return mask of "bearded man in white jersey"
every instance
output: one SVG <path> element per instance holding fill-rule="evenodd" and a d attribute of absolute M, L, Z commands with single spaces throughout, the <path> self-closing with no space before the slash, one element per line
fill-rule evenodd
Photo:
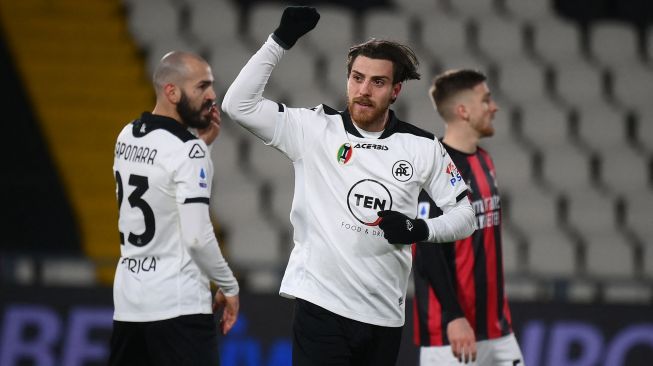
<path fill-rule="evenodd" d="M 109 365 L 219 365 L 217 327 L 212 312 L 224 307 L 219 326 L 225 335 L 235 324 L 239 309 L 238 283 L 220 251 L 209 216 L 209 202 L 213 169 L 208 147 L 219 134 L 220 116 L 217 108 L 211 68 L 205 60 L 191 53 L 171 52 L 163 57 L 154 73 L 153 82 L 156 94 L 156 104 L 152 113 L 146 112 L 123 128 L 117 139 L 113 169 L 117 187 L 121 257 L 118 263 L 114 283 L 114 322 Z M 213 300 L 210 287 L 212 282 L 219 288 Z"/>
<path fill-rule="evenodd" d="M 409 47 L 395 42 L 374 39 L 350 48 L 347 65 L 348 108 L 341 112 L 323 104 L 313 108 L 291 108 L 263 97 L 264 88 L 275 66 L 299 38 L 317 25 L 319 14 L 311 7 L 288 7 L 283 13 L 279 26 L 244 67 L 229 89 L 223 102 L 223 110 L 233 119 L 268 144 L 284 153 L 294 163 L 295 189 L 290 219 L 294 229 L 294 246 L 281 284 L 280 295 L 296 299 L 293 326 L 293 365 L 395 365 L 405 318 L 405 296 L 411 265 L 410 244 L 419 241 L 440 242 L 467 237 L 473 230 L 474 214 L 467 196 L 467 186 L 460 180 L 450 179 L 450 171 L 455 168 L 445 150 L 433 135 L 399 119 L 389 107 L 397 99 L 404 81 L 419 78 L 417 57 Z M 445 214 L 435 219 L 416 219 L 418 198 L 421 188 L 428 192 Z"/>

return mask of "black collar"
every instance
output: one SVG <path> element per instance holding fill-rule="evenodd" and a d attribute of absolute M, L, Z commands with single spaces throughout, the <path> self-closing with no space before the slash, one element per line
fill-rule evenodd
<path fill-rule="evenodd" d="M 155 130 L 162 129 L 167 131 L 176 136 L 184 142 L 190 140 L 197 138 L 192 134 L 180 123 L 174 119 L 166 116 L 156 115 L 149 112 L 143 112 L 140 118 L 132 122 L 133 127 L 132 132 L 135 137 L 142 137 Z"/>

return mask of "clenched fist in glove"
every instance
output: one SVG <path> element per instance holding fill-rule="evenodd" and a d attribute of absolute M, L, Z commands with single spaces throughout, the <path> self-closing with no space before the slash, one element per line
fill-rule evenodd
<path fill-rule="evenodd" d="M 286 50 L 290 49 L 300 37 L 307 33 L 315 27 L 319 20 L 320 16 L 316 9 L 312 7 L 298 6 L 291 7 L 287 7 L 283 13 L 278 27 L 273 33 L 273 39 Z"/>
<path fill-rule="evenodd" d="M 399 212 L 390 210 L 378 211 L 378 216 L 382 219 L 379 224 L 379 228 L 384 231 L 384 237 L 392 244 L 410 244 L 423 241 L 427 239 L 429 235 L 429 230 L 425 221 L 421 219 L 411 219 Z"/>

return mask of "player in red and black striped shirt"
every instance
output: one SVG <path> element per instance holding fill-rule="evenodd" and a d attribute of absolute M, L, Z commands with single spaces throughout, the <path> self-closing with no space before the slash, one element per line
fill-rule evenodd
<path fill-rule="evenodd" d="M 454 70 L 436 77 L 430 93 L 439 113 L 445 121 L 445 134 L 442 142 L 454 163 L 447 171 L 452 182 L 463 179 L 469 187 L 469 198 L 476 213 L 477 229 L 471 236 L 449 245 L 418 244 L 414 246 L 415 311 L 414 322 L 414 342 L 420 346 L 420 365 L 454 365 L 475 359 L 478 365 L 523 365 L 523 359 L 519 346 L 512 332 L 510 312 L 504 290 L 501 238 L 501 205 L 493 163 L 488 153 L 478 146 L 479 139 L 494 135 L 493 119 L 498 107 L 492 98 L 484 74 L 471 70 Z M 426 193 L 421 192 L 418 213 L 419 218 L 436 217 L 442 213 Z"/>

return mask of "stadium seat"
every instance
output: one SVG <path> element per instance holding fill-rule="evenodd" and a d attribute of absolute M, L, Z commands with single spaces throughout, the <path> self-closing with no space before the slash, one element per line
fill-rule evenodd
<path fill-rule="evenodd" d="M 501 192 L 513 194 L 514 192 L 519 191 L 534 184 L 532 168 L 532 154 L 522 146 L 509 138 L 502 140 L 494 137 L 481 142 L 481 146 L 486 148 L 492 157 L 496 169 L 499 188 Z M 498 130 L 506 130 L 508 126 L 495 126 Z"/>
<path fill-rule="evenodd" d="M 580 233 L 586 239 L 590 241 L 590 244 L 598 241 L 603 242 L 605 241 L 597 239 L 595 233 L 600 232 L 606 234 L 617 232 L 617 208 L 615 198 L 585 186 L 580 185 L 576 188 L 569 188 L 564 192 L 567 199 L 567 223 Z M 590 236 L 593 240 L 589 240 Z"/>
<path fill-rule="evenodd" d="M 504 220 L 509 220 L 511 224 L 524 231 L 528 237 L 532 232 L 537 232 L 538 228 L 550 228 L 555 231 L 558 226 L 559 208 L 557 197 L 532 184 L 510 192 L 510 199 L 509 214 Z M 497 174 L 500 180 L 505 174 L 498 171 Z M 502 181 L 499 182 L 501 188 Z"/>
<path fill-rule="evenodd" d="M 613 74 L 613 94 L 616 100 L 623 106 L 637 110 L 642 109 L 651 108 L 651 95 L 653 95 L 653 71 L 649 68 L 632 65 L 627 68 L 621 68 Z"/>
<path fill-rule="evenodd" d="M 467 18 L 474 18 L 478 19 L 482 18 L 493 17 L 497 15 L 498 11 L 495 0 L 457 0 L 449 2 L 455 13 Z"/>
<path fill-rule="evenodd" d="M 636 140 L 641 143 L 644 148 L 649 154 L 649 156 L 653 156 L 653 106 L 643 107 L 637 109 L 636 116 Z"/>
<path fill-rule="evenodd" d="M 523 21 L 532 21 L 544 19 L 550 19 L 556 17 L 555 11 L 552 0 L 527 1 L 519 0 L 503 0 L 504 5 L 509 15 Z"/>
<path fill-rule="evenodd" d="M 448 0 L 394 0 L 393 2 L 398 9 L 410 15 L 415 16 L 421 19 L 421 21 L 427 22 L 433 20 L 434 17 L 438 17 L 434 14 L 440 14 L 446 12 L 446 4 L 443 4 Z"/>
<path fill-rule="evenodd" d="M 591 165 L 590 157 L 577 146 L 571 143 L 564 143 L 543 145 L 545 148 L 543 156 L 542 169 L 542 175 L 545 181 L 550 184 L 558 192 L 569 192 L 578 189 L 588 189 L 592 186 Z"/>
<path fill-rule="evenodd" d="M 528 240 L 529 245 L 528 254 L 528 264 L 531 274 L 545 278 L 571 278 L 579 273 L 579 267 L 575 245 L 564 232 L 554 229 L 556 228 L 538 227 L 540 228 L 529 233 Z"/>
<path fill-rule="evenodd" d="M 529 104 L 539 103 L 546 99 L 546 81 L 544 69 L 531 60 L 522 57 L 512 60 L 502 62 L 498 72 L 498 81 L 499 89 L 511 102 L 519 104 Z"/>
<path fill-rule="evenodd" d="M 303 48 L 293 49 L 293 52 L 282 58 L 275 68 L 269 80 L 269 84 L 284 91 L 284 94 L 291 99 L 277 101 L 285 103 L 292 107 L 312 107 L 324 102 L 330 96 L 322 91 L 322 87 L 318 81 L 317 65 L 317 61 L 313 55 Z"/>
<path fill-rule="evenodd" d="M 578 119 L 578 136 L 593 149 L 597 150 L 609 148 L 616 146 L 625 146 L 627 143 L 627 133 L 626 116 L 624 112 L 611 105 L 604 103 L 598 103 L 590 106 L 586 105 L 582 105 L 576 108 Z"/>
<path fill-rule="evenodd" d="M 653 244 L 650 243 L 644 247 L 643 250 L 643 263 L 644 273 L 643 273 L 646 278 L 650 280 L 653 280 Z"/>
<path fill-rule="evenodd" d="M 412 26 L 412 18 L 399 10 L 381 9 L 373 9 L 365 12 L 363 22 L 363 33 L 361 39 L 366 40 L 371 38 L 386 39 L 397 41 L 413 46 L 415 37 Z"/>
<path fill-rule="evenodd" d="M 553 145 L 561 144 L 570 141 L 570 130 L 569 113 L 546 99 L 539 100 L 535 99 L 528 102 L 524 101 L 520 106 L 521 114 L 520 126 L 522 135 L 538 147 L 546 149 Z"/>
<path fill-rule="evenodd" d="M 405 105 L 404 112 L 398 117 L 438 136 L 443 136 L 444 130 L 443 122 L 437 113 L 434 105 L 431 99 L 429 92 L 432 76 L 423 75 L 420 80 L 410 80 L 404 83 L 398 99 L 398 103 Z"/>
<path fill-rule="evenodd" d="M 516 59 L 520 59 L 525 57 L 524 40 L 524 29 L 521 23 L 498 18 L 491 17 L 489 18 L 481 18 L 474 20 L 477 27 L 477 45 L 481 52 L 490 59 L 503 65 Z"/>
<path fill-rule="evenodd" d="M 257 139 L 250 144 L 250 159 L 253 171 L 258 176 L 264 181 L 271 185 L 272 190 L 270 200 L 270 208 L 276 219 L 282 220 L 288 224 L 288 218 L 292 201 L 292 196 L 295 183 L 293 164 L 288 158 L 279 151 L 270 146 L 266 146 L 263 142 Z"/>
<path fill-rule="evenodd" d="M 336 105 L 329 105 L 333 108 L 340 109 L 345 107 L 346 96 L 347 74 L 346 55 L 343 54 L 342 57 L 335 57 L 327 58 L 325 64 L 326 69 L 325 72 L 327 87 L 332 98 L 336 100 Z"/>
<path fill-rule="evenodd" d="M 615 68 L 623 66 L 629 66 L 635 63 L 639 63 L 640 59 L 636 29 L 628 23 L 624 22 L 606 20 L 594 22 L 590 27 L 589 32 L 589 46 L 591 55 L 604 67 Z"/>
<path fill-rule="evenodd" d="M 422 40 L 422 47 L 428 52 L 429 56 L 437 62 L 442 69 L 453 68 L 471 68 L 485 71 L 486 67 L 482 61 L 472 54 L 469 42 L 468 27 L 467 23 L 464 19 L 453 16 L 438 16 L 435 20 L 422 23 L 420 40 Z"/>
<path fill-rule="evenodd" d="M 247 25 L 247 35 L 252 43 L 256 45 L 257 49 L 279 25 L 279 22 L 285 6 L 275 2 L 255 2 L 249 9 Z"/>
<path fill-rule="evenodd" d="M 629 195 L 650 189 L 650 158 L 646 158 L 629 146 L 625 145 L 602 148 L 599 152 L 601 159 L 601 179 L 612 191 L 622 195 Z"/>
<path fill-rule="evenodd" d="M 221 89 L 223 94 L 224 93 L 253 54 L 253 51 L 247 48 L 245 44 L 240 42 L 223 43 L 217 44 L 209 44 L 208 56 L 208 60 L 211 65 L 215 80 L 215 88 L 219 95 Z"/>
<path fill-rule="evenodd" d="M 320 21 L 314 31 L 309 32 L 306 36 L 307 42 L 310 42 L 311 46 L 320 53 L 326 56 L 338 57 L 341 59 L 345 58 L 343 54 L 350 45 L 359 40 L 355 33 L 354 22 L 355 22 L 352 11 L 347 7 L 325 4 L 319 7 Z"/>
<path fill-rule="evenodd" d="M 228 260 L 236 267 L 252 271 L 263 269 L 276 269 L 283 265 L 284 261 L 287 257 L 282 250 L 280 241 L 281 237 L 279 231 L 271 225 L 268 221 L 264 220 L 257 216 L 250 216 L 248 220 L 240 222 L 238 226 L 231 225 L 225 230 L 229 252 Z M 237 204 L 238 202 L 230 200 L 224 204 Z M 233 198 L 242 198 L 243 196 L 237 195 Z"/>
<path fill-rule="evenodd" d="M 651 209 L 653 206 L 653 191 L 649 188 L 634 192 L 632 192 L 625 197 L 627 206 L 626 213 L 626 226 L 634 231 L 638 238 L 646 247 L 649 251 L 653 251 L 653 219 L 651 215 Z M 653 275 L 653 267 L 648 266 L 648 271 Z M 653 259 L 653 256 L 649 258 Z"/>
<path fill-rule="evenodd" d="M 579 26 L 577 24 L 557 18 L 542 18 L 532 22 L 531 23 L 533 31 L 533 48 L 539 59 L 548 64 L 559 65 L 564 65 L 570 63 L 576 63 L 584 59 L 582 54 L 581 33 Z"/>
<path fill-rule="evenodd" d="M 242 173 L 238 158 L 239 152 L 236 140 L 229 139 L 221 135 L 212 149 L 212 154 L 215 170 L 211 203 L 211 211 L 220 223 L 223 229 L 228 250 L 228 260 L 238 268 L 277 267 L 282 261 L 279 243 L 279 232 L 261 214 L 258 184 Z"/>
<path fill-rule="evenodd" d="M 177 9 L 170 1 L 145 0 L 141 1 L 130 1 L 127 8 L 128 13 L 127 22 L 130 33 L 135 39 L 137 43 L 140 47 L 146 48 L 154 41 L 177 36 L 181 30 L 180 25 L 180 17 Z"/>
<path fill-rule="evenodd" d="M 504 273 L 508 276 L 514 275 L 522 272 L 523 268 L 525 268 L 524 262 L 525 258 L 521 258 L 520 253 L 520 245 L 519 240 L 511 231 L 506 229 L 504 225 L 502 232 L 502 253 Z"/>
<path fill-rule="evenodd" d="M 207 45 L 215 45 L 220 46 L 232 43 L 240 38 L 240 16 L 239 9 L 234 6 L 232 2 L 228 1 L 202 0 L 187 0 L 189 11 L 189 32 L 201 43 Z"/>
<path fill-rule="evenodd" d="M 557 66 L 554 71 L 555 77 L 555 91 L 561 102 L 567 105 L 575 106 L 584 105 L 592 105 L 605 102 L 607 94 L 604 86 L 603 75 L 601 71 L 592 67 L 587 62 L 577 62 Z"/>
<path fill-rule="evenodd" d="M 629 279 L 634 277 L 634 255 L 633 248 L 622 234 L 613 229 L 606 227 L 596 227 L 598 228 L 584 234 L 584 238 L 586 254 L 586 274 L 595 278 L 604 279 L 616 278 L 625 279 Z"/>

